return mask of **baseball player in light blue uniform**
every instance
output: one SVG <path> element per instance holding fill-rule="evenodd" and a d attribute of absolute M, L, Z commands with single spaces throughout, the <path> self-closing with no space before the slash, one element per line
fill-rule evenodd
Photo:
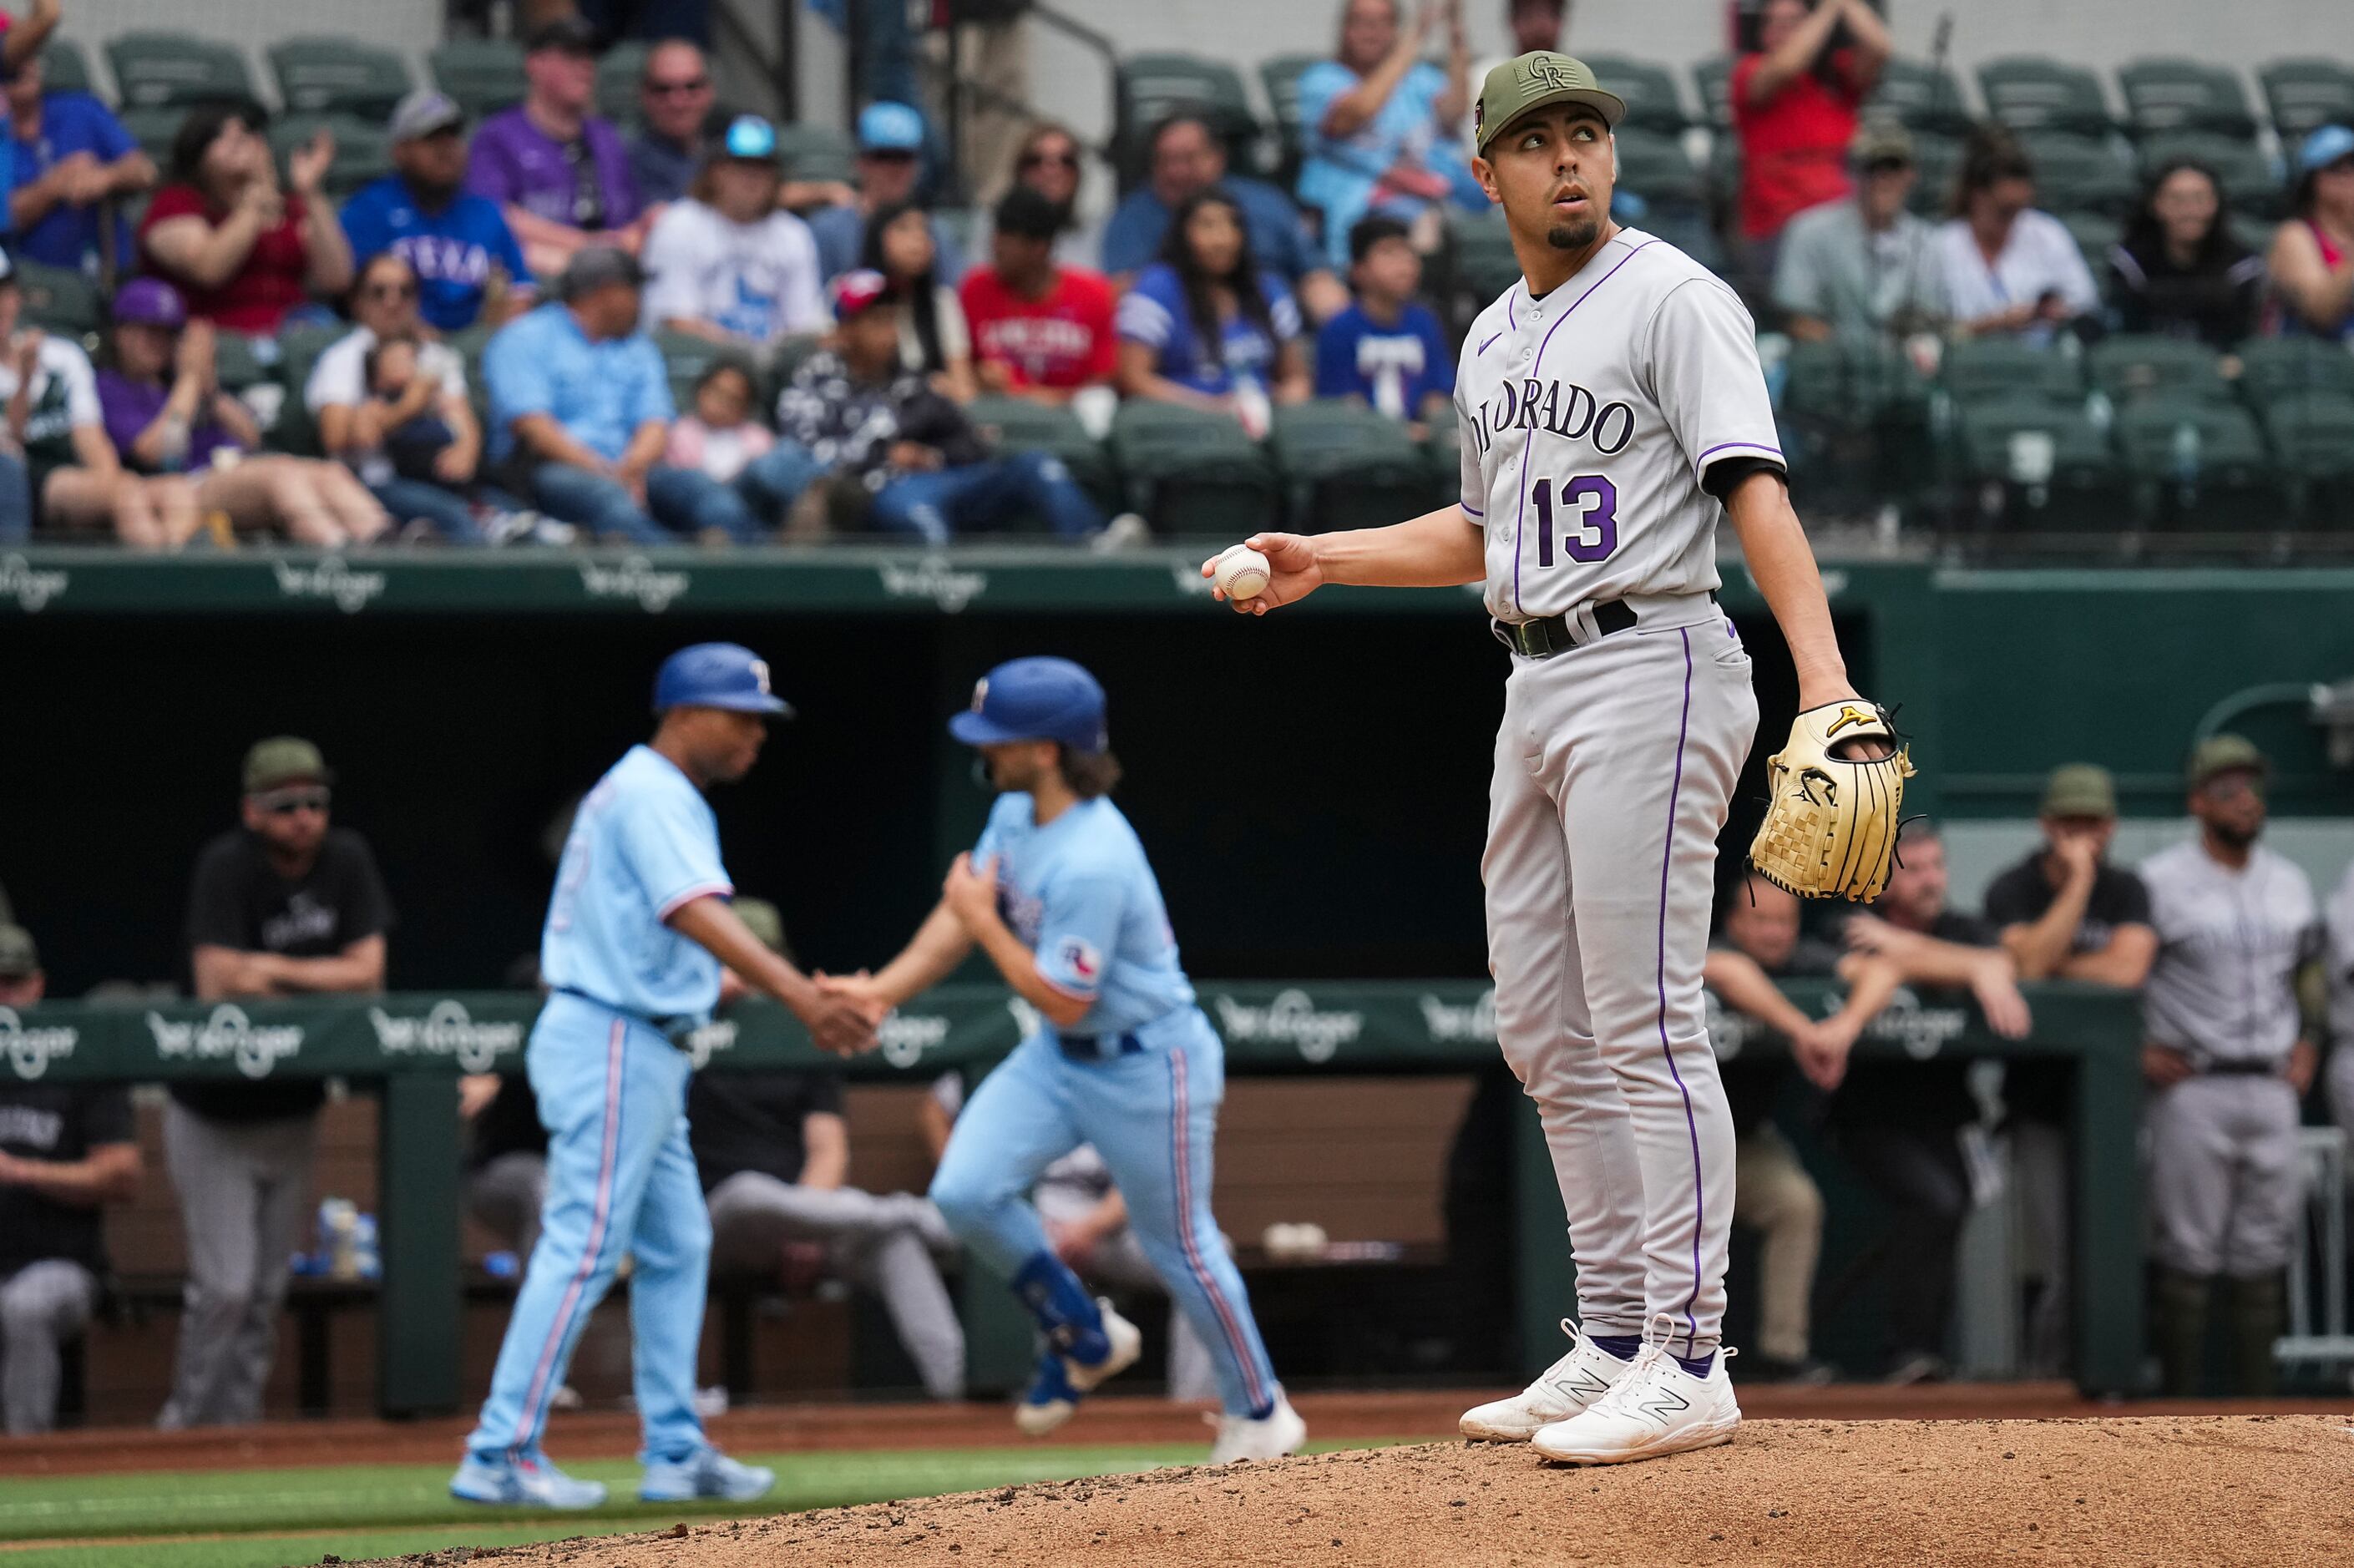
<path fill-rule="evenodd" d="M 691 1065 L 683 1041 L 716 1007 L 723 964 L 801 1015 L 822 1047 L 846 1052 L 872 1045 L 872 1027 L 854 1004 L 829 995 L 761 944 L 727 906 L 732 890 L 704 789 L 742 778 L 758 758 L 769 719 L 791 711 L 770 693 L 767 666 L 739 645 L 715 643 L 685 649 L 664 662 L 654 687 L 659 726 L 652 743 L 633 747 L 582 800 L 567 843 L 543 934 L 540 967 L 551 994 L 528 1043 L 526 1069 L 550 1142 L 542 1227 L 497 1361 L 490 1393 L 450 1489 L 457 1499 L 494 1505 L 577 1509 L 600 1505 L 606 1488 L 564 1476 L 539 1451 L 549 1408 L 586 1322 L 630 1255 L 635 1394 L 643 1426 L 642 1499 L 755 1499 L 774 1485 L 773 1472 L 728 1459 L 707 1442 L 693 1404 L 712 1229 L 687 1140 L 684 1099 Z"/>
<path fill-rule="evenodd" d="M 1089 673 L 1066 660 L 1032 657 L 1000 665 L 978 684 L 970 710 L 951 719 L 951 734 L 981 751 L 991 784 L 1002 793 L 974 851 L 950 868 L 940 902 L 902 954 L 874 977 L 830 982 L 870 1007 L 901 1004 L 947 976 L 977 944 L 1040 1018 L 1039 1026 L 980 1085 L 956 1124 L 930 1192 L 951 1227 L 987 1266 L 1008 1277 L 1042 1328 L 1048 1345 L 1028 1405 L 1067 1405 L 1136 1360 L 1142 1337 L 1057 1258 L 1028 1193 L 1044 1168 L 1083 1144 L 1094 1144 L 1128 1203 L 1132 1226 L 1172 1299 L 1209 1346 L 1225 1411 L 1211 1462 L 1278 1457 L 1297 1450 L 1306 1433 L 1271 1370 L 1241 1280 L 1210 1209 L 1214 1128 L 1224 1088 L 1223 1043 L 1193 1000 L 1155 878 L 1131 825 L 1107 796 L 1119 772 L 1108 751 L 1103 691 Z M 1052 1420 L 1024 1420 L 1024 1430 L 1045 1430 Z"/>

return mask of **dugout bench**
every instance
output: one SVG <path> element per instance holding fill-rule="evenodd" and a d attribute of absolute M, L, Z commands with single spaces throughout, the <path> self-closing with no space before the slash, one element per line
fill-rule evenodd
<path fill-rule="evenodd" d="M 392 1418 L 455 1412 L 465 1397 L 455 1356 L 465 1286 L 461 1265 L 461 1167 L 455 1078 L 514 1065 L 540 1001 L 527 993 L 470 992 L 302 1001 L 132 1007 L 54 1002 L 0 1018 L 0 1058 L 18 1078 L 132 1082 L 187 1077 L 337 1076 L 374 1090 L 380 1109 L 378 1411 Z M 2128 995 L 2059 983 L 2030 988 L 2037 1028 L 2027 1041 L 2000 1041 L 1968 1010 L 1901 1002 L 1874 1021 L 1857 1048 L 1865 1057 L 2060 1056 L 2075 1061 L 2076 1360 L 2081 1388 L 2096 1396 L 2133 1393 L 2142 1355 L 2143 1241 L 2136 1143 L 2140 1102 L 2138 1007 Z M 1487 987 L 1456 981 L 1203 985 L 1202 1004 L 1226 1041 L 1235 1074 L 1459 1073 L 1493 1063 L 1496 1050 Z M 995 986 L 944 986 L 885 1024 L 881 1050 L 847 1066 L 854 1079 L 921 1082 L 949 1067 L 986 1068 L 1022 1038 L 1023 1009 Z M 1514 1136 L 1519 1229 L 1514 1310 L 1525 1368 L 1532 1375 L 1553 1359 L 1557 1319 L 1573 1305 L 1575 1277 L 1551 1165 L 1534 1114 L 1522 1101 Z M 783 1009 L 756 1001 L 699 1033 L 690 1048 L 707 1069 L 827 1065 Z M 970 1382 L 977 1391 L 1019 1387 L 1034 1357 L 1029 1325 L 1006 1291 L 965 1292 Z M 1797 982 L 1787 988 L 1802 1007 L 1821 1012 L 1839 991 L 1834 982 Z M 1744 1038 L 1740 1050 L 1779 1049 L 1763 1034 Z"/>

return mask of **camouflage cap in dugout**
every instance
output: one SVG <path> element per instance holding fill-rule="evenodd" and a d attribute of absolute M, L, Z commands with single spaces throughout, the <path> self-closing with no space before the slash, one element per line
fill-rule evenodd
<path fill-rule="evenodd" d="M 332 783 L 333 778 L 317 746 L 308 740 L 293 736 L 276 736 L 259 741 L 247 752 L 242 769 L 243 788 L 247 794 L 258 794 L 293 781 Z"/>
<path fill-rule="evenodd" d="M 1532 51 L 1494 67 L 1484 79 L 1475 108 L 1475 151 L 1484 157 L 1490 143 L 1515 120 L 1533 110 L 1563 102 L 1577 102 L 1592 109 L 1614 130 L 1627 111 L 1622 99 L 1602 89 L 1589 67 L 1575 58 L 1553 51 Z"/>
<path fill-rule="evenodd" d="M 29 931 L 15 924 L 0 924 L 0 980 L 23 980 L 39 971 L 40 966 L 37 945 Z"/>
<path fill-rule="evenodd" d="M 2108 770 L 2095 764 L 2077 763 L 2060 766 L 2051 774 L 2038 814 L 2046 818 L 2089 818 L 2114 819 L 2119 814 L 2113 777 Z"/>
<path fill-rule="evenodd" d="M 731 900 L 731 906 L 740 920 L 766 948 L 781 957 L 790 957 L 780 913 L 777 906 L 769 900 L 737 895 Z"/>
<path fill-rule="evenodd" d="M 2221 733 L 2200 743 L 2191 752 L 2187 771 L 2189 787 L 2196 791 L 2219 774 L 2234 770 L 2251 770 L 2262 779 L 2269 776 L 2271 766 L 2262 751 L 2251 741 L 2237 734 Z"/>

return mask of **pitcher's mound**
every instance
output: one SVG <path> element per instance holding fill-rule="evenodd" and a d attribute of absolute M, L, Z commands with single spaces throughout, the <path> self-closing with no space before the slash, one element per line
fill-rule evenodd
<path fill-rule="evenodd" d="M 1589 1470 L 1543 1466 L 1526 1448 L 1443 1444 L 1333 1454 L 1252 1466 L 1161 1471 L 673 1530 L 668 1533 L 508 1549 L 499 1568 L 772 1568 L 779 1564 L 1002 1564 L 1009 1568 L 1062 1568 L 1066 1565 L 1384 1564 L 1477 1568 L 1505 1564 L 2197 1564 L 2201 1565 L 2346 1563 L 2354 1536 L 2354 1429 L 2343 1416 L 2221 1416 L 2024 1422 L 1751 1422 L 1731 1446 L 1638 1465 Z"/>

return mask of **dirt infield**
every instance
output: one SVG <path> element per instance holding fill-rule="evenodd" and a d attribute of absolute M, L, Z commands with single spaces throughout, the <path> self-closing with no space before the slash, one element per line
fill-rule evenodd
<path fill-rule="evenodd" d="M 493 1561 L 502 1568 L 766 1568 L 779 1564 L 981 1563 L 1145 1565 L 1319 1563 L 1398 1565 L 1991 1563 L 2269 1564 L 2340 1561 L 2354 1531 L 2354 1427 L 2340 1416 L 2142 1416 L 2087 1421 L 1752 1421 L 1733 1446 L 1642 1465 L 1588 1471 L 1543 1465 L 1522 1448 L 1449 1444 L 1341 1453 L 1221 1470 L 1179 1469 L 673 1530 L 667 1532 L 408 1559 L 402 1568 Z"/>

